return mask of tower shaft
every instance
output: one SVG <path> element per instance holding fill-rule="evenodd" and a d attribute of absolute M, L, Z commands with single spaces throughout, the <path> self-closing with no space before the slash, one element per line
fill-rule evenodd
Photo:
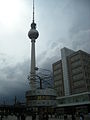
<path fill-rule="evenodd" d="M 36 63 L 35 56 L 35 40 L 32 40 L 31 45 L 31 74 L 35 74 L 35 67 Z"/>
<path fill-rule="evenodd" d="M 36 87 L 35 82 L 36 78 L 35 80 L 36 76 L 35 68 L 36 64 L 35 53 L 35 39 L 32 39 L 31 42 L 31 68 L 30 77 L 30 81 L 31 85 L 30 83 L 31 89 L 35 89 Z"/>

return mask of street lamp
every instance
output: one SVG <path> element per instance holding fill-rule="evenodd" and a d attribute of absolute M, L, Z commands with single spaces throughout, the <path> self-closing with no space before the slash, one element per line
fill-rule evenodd
<path fill-rule="evenodd" d="M 53 87 L 53 75 L 51 70 L 41 68 L 37 67 L 35 67 L 35 70 L 39 72 L 36 73 L 41 77 L 43 81 L 41 82 L 45 82 L 48 83 L 49 87 Z"/>
<path fill-rule="evenodd" d="M 34 79 L 35 77 L 39 78 L 40 82 L 40 89 L 42 89 L 42 78 L 38 75 L 37 74 L 31 78 Z M 30 80 L 30 76 L 28 76 L 28 80 Z M 36 82 L 37 82 L 37 81 L 36 80 Z"/>

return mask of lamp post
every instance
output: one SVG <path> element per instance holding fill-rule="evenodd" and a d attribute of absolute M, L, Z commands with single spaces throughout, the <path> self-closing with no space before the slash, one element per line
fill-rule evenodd
<path fill-rule="evenodd" d="M 40 89 L 43 89 L 43 83 L 45 83 L 46 82 L 52 89 L 52 85 L 48 82 L 47 78 L 48 80 L 50 78 L 50 76 L 46 76 L 42 77 L 37 74 L 34 76 L 35 79 L 37 77 L 39 79 L 39 83 Z M 28 80 L 30 80 L 30 76 L 28 76 Z M 33 80 L 33 76 L 32 78 Z M 46 81 L 45 82 L 45 80 L 46 80 Z M 36 80 L 36 82 L 37 82 L 37 81 Z"/>
<path fill-rule="evenodd" d="M 40 89 L 42 89 L 42 78 L 38 75 L 35 76 L 38 77 L 40 81 Z"/>
<path fill-rule="evenodd" d="M 42 89 L 42 78 L 38 75 L 37 74 L 33 77 L 35 78 L 35 77 L 39 78 L 40 82 L 40 89 Z M 28 78 L 29 81 L 31 79 L 29 75 Z M 33 79 L 33 78 L 32 77 L 32 79 Z"/>
<path fill-rule="evenodd" d="M 42 85 L 43 83 L 44 82 L 48 83 L 49 87 L 53 87 L 53 75 L 51 70 L 41 68 L 37 67 L 35 67 L 35 70 L 38 71 L 37 73 L 40 78 L 42 78 Z"/>

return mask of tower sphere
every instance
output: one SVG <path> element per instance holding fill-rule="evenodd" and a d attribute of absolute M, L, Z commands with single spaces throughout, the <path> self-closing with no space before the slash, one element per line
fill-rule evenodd
<path fill-rule="evenodd" d="M 35 29 L 30 29 L 30 31 L 28 33 L 28 37 L 31 39 L 37 39 L 39 35 L 38 31 Z"/>
<path fill-rule="evenodd" d="M 36 24 L 34 22 L 31 24 L 31 28 L 29 32 L 28 33 L 28 37 L 31 39 L 37 39 L 39 35 L 38 31 L 36 29 Z"/>

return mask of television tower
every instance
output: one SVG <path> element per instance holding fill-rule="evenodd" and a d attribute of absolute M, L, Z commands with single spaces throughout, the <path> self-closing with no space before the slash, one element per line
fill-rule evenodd
<path fill-rule="evenodd" d="M 56 93 L 53 88 L 46 88 L 42 89 L 42 88 L 41 84 L 39 90 L 38 88 L 37 90 L 36 82 L 36 78 L 37 76 L 40 80 L 40 85 L 41 83 L 42 85 L 42 81 L 43 79 L 41 77 L 36 75 L 36 71 L 35 70 L 36 66 L 35 59 L 35 42 L 39 35 L 38 31 L 36 29 L 36 23 L 34 21 L 34 0 L 33 1 L 33 20 L 31 24 L 31 28 L 29 32 L 28 31 L 28 36 L 31 40 L 31 68 L 29 80 L 30 80 L 30 87 L 31 89 L 27 91 L 26 92 L 26 105 L 31 108 L 33 108 L 33 111 L 34 113 L 37 112 L 36 110 L 38 110 L 38 114 L 39 113 L 40 115 L 43 110 L 42 108 L 44 107 L 46 111 L 48 106 L 50 108 L 51 105 L 51 108 L 55 106 L 56 104 L 56 99 L 55 101 L 56 95 Z M 36 99 L 41 96 L 41 98 L 44 98 L 42 99 Z M 33 97 L 34 95 L 35 97 L 35 98 Z"/>
<path fill-rule="evenodd" d="M 36 23 L 34 21 L 34 13 L 35 15 L 34 10 L 34 0 L 33 1 L 33 20 L 31 24 L 31 28 L 29 32 L 28 31 L 28 36 L 31 40 L 31 66 L 30 77 L 29 81 L 30 79 L 30 85 L 31 89 L 35 89 L 36 87 L 36 73 L 35 69 L 36 65 L 35 56 L 35 44 L 37 37 L 38 39 L 39 34 L 37 30 L 36 29 Z"/>

